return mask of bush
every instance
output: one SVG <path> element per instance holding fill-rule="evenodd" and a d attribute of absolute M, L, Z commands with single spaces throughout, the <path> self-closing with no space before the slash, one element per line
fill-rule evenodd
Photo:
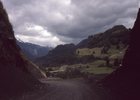
<path fill-rule="evenodd" d="M 65 74 L 67 78 L 72 78 L 81 77 L 82 76 L 81 72 L 79 68 L 73 68 L 67 67 L 69 68 L 66 68 Z"/>

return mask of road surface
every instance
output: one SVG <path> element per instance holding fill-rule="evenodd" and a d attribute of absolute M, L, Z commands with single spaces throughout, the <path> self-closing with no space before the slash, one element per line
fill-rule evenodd
<path fill-rule="evenodd" d="M 98 98 L 96 94 L 94 94 L 93 90 L 83 81 L 78 79 L 77 81 L 76 79 L 70 80 L 48 80 L 44 79 L 46 80 L 42 80 L 42 82 L 48 85 L 47 88 L 48 89 L 43 90 L 43 92 L 30 95 L 26 96 L 23 96 L 21 100 L 98 100 Z"/>

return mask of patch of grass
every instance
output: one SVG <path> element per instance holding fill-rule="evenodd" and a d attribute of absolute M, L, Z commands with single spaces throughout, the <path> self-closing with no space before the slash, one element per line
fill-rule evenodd
<path fill-rule="evenodd" d="M 83 64 L 66 65 L 62 66 L 58 69 L 59 68 L 51 68 L 54 70 L 50 72 L 53 72 L 58 73 L 65 72 L 65 70 L 62 71 L 62 69 L 68 68 L 77 69 L 77 68 L 81 71 L 79 72 L 91 73 L 96 75 L 97 73 L 97 75 L 102 74 L 108 74 L 114 71 L 114 69 L 106 66 L 106 61 L 104 60 L 97 60 L 91 63 Z"/>
<path fill-rule="evenodd" d="M 91 67 L 85 70 L 85 71 L 89 73 L 98 74 L 108 74 L 114 71 L 112 68 L 106 67 Z"/>
<path fill-rule="evenodd" d="M 99 65 L 107 63 L 103 60 L 97 60 L 93 62 L 88 64 L 90 67 L 94 67 L 92 66 L 97 67 L 99 66 Z"/>
<path fill-rule="evenodd" d="M 89 55 L 100 56 L 101 54 L 101 52 L 102 48 L 91 48 L 93 49 L 85 48 L 81 48 L 83 49 L 78 49 L 76 50 L 76 54 L 79 56 L 85 56 Z"/>
<path fill-rule="evenodd" d="M 114 71 L 114 69 L 106 66 L 106 61 L 102 60 L 99 60 L 95 61 L 91 63 L 90 63 L 86 65 L 90 67 L 86 68 L 83 70 L 81 71 L 95 74 L 108 74 Z"/>
<path fill-rule="evenodd" d="M 120 50 L 112 48 L 110 50 L 109 48 L 108 54 L 110 55 L 115 54 L 119 54 L 120 52 Z"/>

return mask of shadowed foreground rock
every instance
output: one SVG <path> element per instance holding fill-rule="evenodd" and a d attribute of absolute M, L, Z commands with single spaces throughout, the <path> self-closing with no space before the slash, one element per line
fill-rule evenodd
<path fill-rule="evenodd" d="M 20 48 L 16 45 L 16 39 L 15 39 L 13 30 L 8 18 L 7 14 L 3 7 L 1 1 L 0 4 L 0 100 L 6 100 L 5 96 L 8 100 L 8 97 L 12 96 L 16 96 L 21 95 L 21 94 L 30 90 L 34 90 L 36 87 L 36 85 L 40 84 L 38 80 L 34 77 L 36 77 L 35 74 L 37 74 L 37 77 L 41 77 L 43 76 L 41 72 L 41 71 L 38 70 L 37 66 L 33 65 L 32 63 L 25 59 L 21 52 Z M 5 99 L 3 99 L 4 97 Z"/>
<path fill-rule="evenodd" d="M 131 32 L 130 44 L 128 48 L 124 57 L 122 66 L 119 68 L 117 70 L 107 77 L 102 81 L 105 87 L 109 88 L 114 95 L 114 99 L 112 100 L 140 100 L 140 8 L 139 10 L 138 15 L 135 23 L 133 28 Z"/>

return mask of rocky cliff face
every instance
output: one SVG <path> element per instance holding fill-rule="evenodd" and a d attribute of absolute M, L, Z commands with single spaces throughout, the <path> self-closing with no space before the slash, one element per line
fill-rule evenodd
<path fill-rule="evenodd" d="M 136 100 L 140 99 L 140 94 L 139 96 L 140 90 L 140 44 L 139 46 L 140 40 L 140 8 L 138 14 L 138 15 L 135 23 L 130 35 L 131 35 L 130 42 L 130 44 L 128 48 L 124 57 L 122 66 L 110 75 L 103 80 L 103 82 L 104 86 L 109 88 L 114 95 L 116 96 L 114 100 Z"/>
<path fill-rule="evenodd" d="M 2 3 L 0 1 L 0 100 L 6 100 L 1 98 L 17 95 L 25 92 L 31 90 L 35 89 L 36 84 L 39 84 L 39 81 L 36 80 L 34 76 L 35 76 L 35 73 L 38 73 L 38 75 L 42 76 L 41 72 L 37 70 L 39 69 L 38 68 L 32 64 L 32 63 L 25 59 L 21 52 L 20 48 L 16 45 L 16 39 L 15 39 L 13 30 L 8 18 L 7 14 L 3 7 Z M 34 75 L 30 74 L 33 73 L 34 73 Z"/>

